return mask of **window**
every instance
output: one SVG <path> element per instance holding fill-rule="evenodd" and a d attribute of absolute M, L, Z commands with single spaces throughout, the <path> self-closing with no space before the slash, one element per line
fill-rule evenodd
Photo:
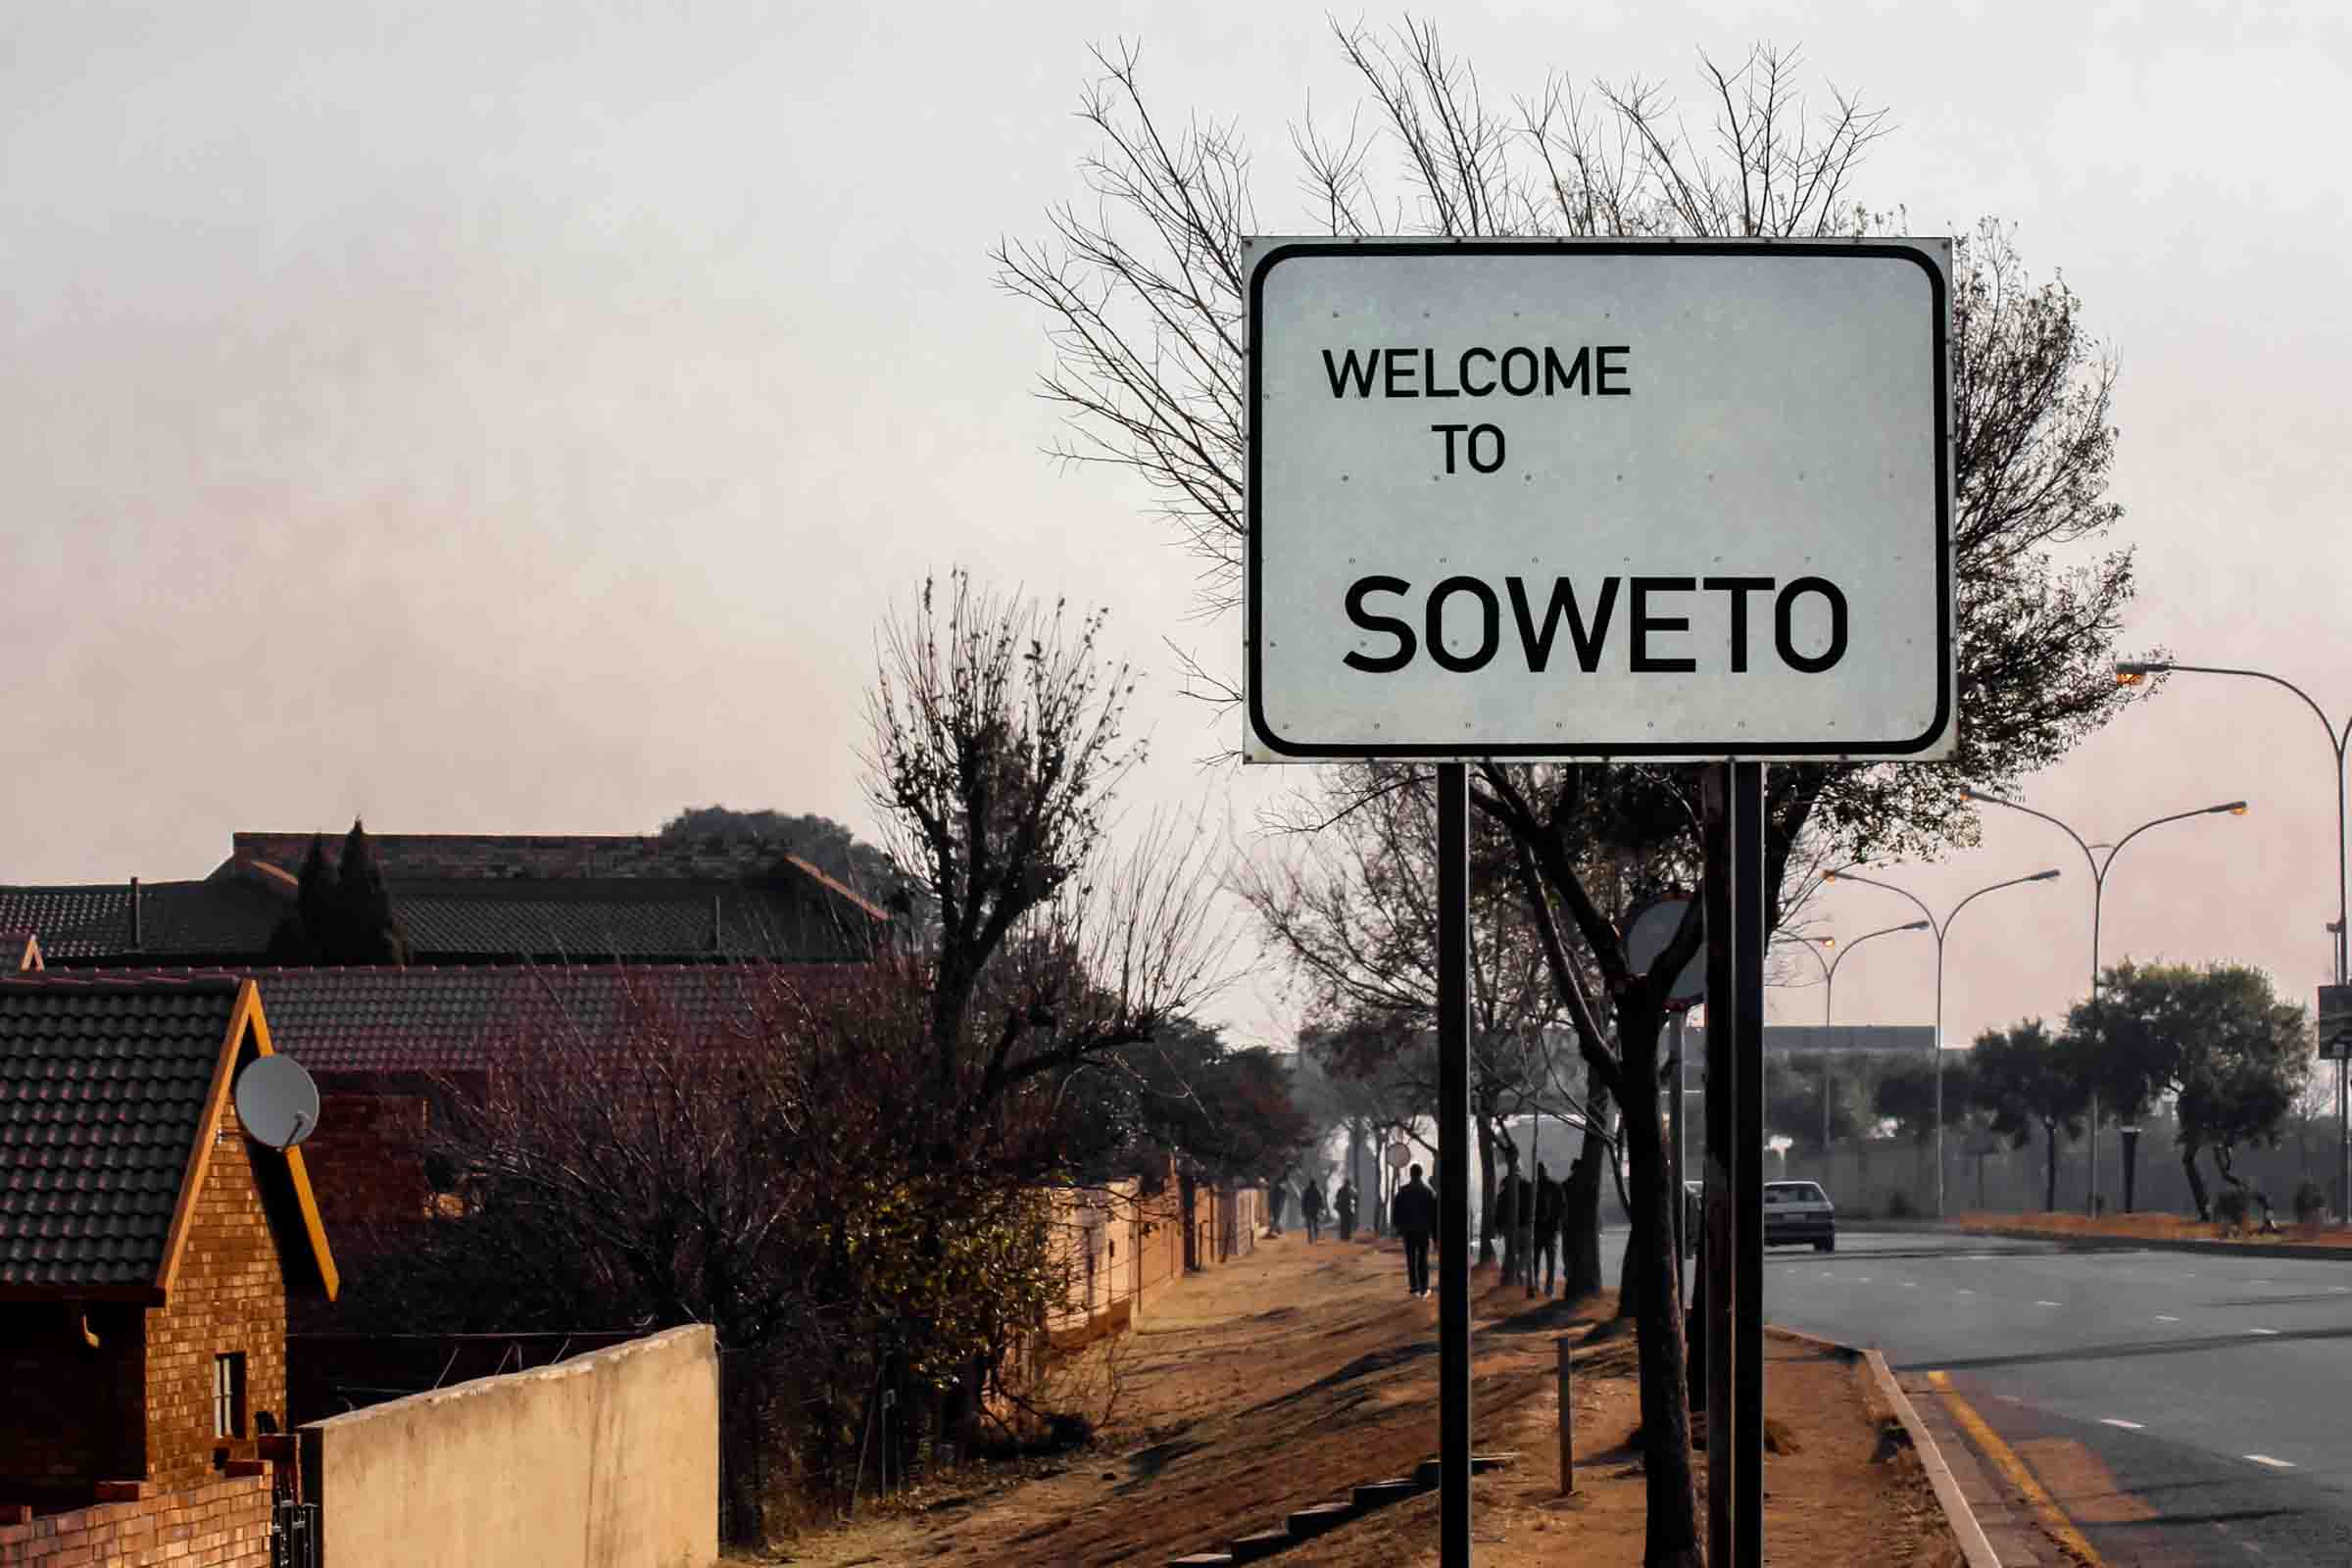
<path fill-rule="evenodd" d="M 214 1437 L 223 1439 L 243 1438 L 246 1412 L 246 1358 L 242 1351 L 216 1355 L 214 1393 Z"/>

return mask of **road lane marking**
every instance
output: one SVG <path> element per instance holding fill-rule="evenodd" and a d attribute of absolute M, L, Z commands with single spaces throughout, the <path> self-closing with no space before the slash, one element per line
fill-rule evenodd
<path fill-rule="evenodd" d="M 2266 1455 L 2250 1453 L 2242 1456 L 2251 1461 L 2270 1467 L 2279 1469 L 2296 1468 L 2293 1463 Z"/>
<path fill-rule="evenodd" d="M 2044 1307 L 2060 1307 L 2064 1303 L 2054 1300 L 2050 1300 L 2045 1299 L 2037 1300 L 2034 1304 Z"/>
<path fill-rule="evenodd" d="M 2331 1294 L 2345 1294 L 2352 1293 L 2352 1287 L 2337 1285 L 2328 1288 Z"/>
<path fill-rule="evenodd" d="M 2132 1431 L 2144 1430 L 2143 1424 L 2118 1418 L 2101 1418 L 2102 1423 L 2121 1429 Z"/>
<path fill-rule="evenodd" d="M 2247 1331 L 2250 1335 L 2259 1336 L 2268 1336 L 2275 1337 L 2281 1332 L 2274 1329 L 2257 1327 Z"/>
<path fill-rule="evenodd" d="M 1971 1296 L 1976 1294 L 1972 1289 L 1966 1288 L 1961 1288 L 1956 1291 L 1956 1295 L 1965 1296 Z"/>
<path fill-rule="evenodd" d="M 2267 1286 L 2272 1285 L 2273 1281 L 2266 1279 L 2255 1279 L 2248 1282 L 2252 1286 Z"/>
<path fill-rule="evenodd" d="M 1858 1283 L 1868 1284 L 1872 1282 L 1872 1277 L 1866 1276 L 1858 1277 Z"/>
<path fill-rule="evenodd" d="M 2155 1320 L 2159 1322 L 2174 1323 L 2180 1321 L 2180 1317 L 2169 1315 L 2157 1314 Z"/>
<path fill-rule="evenodd" d="M 1947 1372 L 1934 1369 L 1926 1374 L 1930 1385 L 1940 1393 L 1950 1412 L 1982 1453 L 1993 1461 L 2013 1485 L 2033 1504 L 2045 1531 L 2088 1568 L 2105 1568 L 2105 1562 L 2014 1450 L 1991 1428 L 1968 1401 L 1953 1390 Z"/>
<path fill-rule="evenodd" d="M 1914 1289 L 1918 1288 L 1917 1282 L 1911 1281 L 1904 1281 L 1901 1288 L 1910 1289 Z"/>

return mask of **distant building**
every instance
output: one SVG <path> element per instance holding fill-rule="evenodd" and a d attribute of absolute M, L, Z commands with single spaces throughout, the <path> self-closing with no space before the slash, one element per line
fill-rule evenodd
<path fill-rule="evenodd" d="M 96 981 L 57 972 L 0 977 L 0 1508 L 49 1511 L 194 1489 L 256 1466 L 256 1439 L 285 1419 L 288 1293 L 333 1298 L 339 1282 L 300 1149 L 280 1152 L 244 1136 L 231 1095 L 238 1070 L 273 1050 L 258 987 L 223 977 Z"/>

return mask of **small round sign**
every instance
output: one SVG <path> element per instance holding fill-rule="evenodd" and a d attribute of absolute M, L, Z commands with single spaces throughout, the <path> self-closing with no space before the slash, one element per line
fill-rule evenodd
<path fill-rule="evenodd" d="M 1628 962 L 1638 972 L 1645 974 L 1678 930 L 1690 901 L 1680 897 L 1664 899 L 1646 906 L 1630 923 L 1625 939 Z M 1706 954 L 1703 943 L 1685 965 L 1669 995 L 1668 1006 L 1687 1007 L 1704 1000 Z"/>
<path fill-rule="evenodd" d="M 1385 1155 L 1387 1162 L 1392 1168 L 1402 1169 L 1410 1162 L 1410 1149 L 1407 1144 L 1400 1142 L 1390 1145 Z"/>

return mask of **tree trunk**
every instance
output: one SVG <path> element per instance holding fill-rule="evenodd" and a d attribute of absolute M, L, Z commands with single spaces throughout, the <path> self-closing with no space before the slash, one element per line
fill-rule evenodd
<path fill-rule="evenodd" d="M 1179 1174 L 1180 1209 L 1183 1230 L 1182 1243 L 1183 1267 L 1187 1272 L 1200 1270 L 1203 1265 L 1198 1255 L 1198 1232 L 1196 1212 L 1197 1184 L 1193 1172 L 1185 1171 Z"/>
<path fill-rule="evenodd" d="M 1624 1057 L 1623 1085 L 1642 1103 L 1624 1106 L 1623 1133 L 1632 1165 L 1632 1232 L 1628 1243 L 1629 1278 L 1642 1302 L 1637 1324 L 1642 1424 L 1644 1433 L 1647 1529 L 1643 1562 L 1646 1568 L 1702 1568 L 1690 1437 L 1688 1372 L 1682 1303 L 1673 1282 L 1671 1203 L 1681 1197 L 1669 1191 L 1663 1133 L 1656 1103 L 1658 1016 L 1652 1010 L 1646 1016 L 1620 1014 L 1620 1037 Z"/>
<path fill-rule="evenodd" d="M 2045 1211 L 2054 1213 L 2057 1179 L 2057 1144 L 2058 1128 L 2053 1124 L 2045 1122 L 2045 1161 L 2046 1169 L 2045 1192 Z"/>
<path fill-rule="evenodd" d="M 1572 1300 L 1596 1293 L 1603 1285 L 1598 1232 L 1602 1190 L 1602 1163 L 1606 1156 L 1602 1137 L 1588 1129 L 1579 1155 L 1570 1168 L 1563 1210 L 1563 1298 Z"/>
<path fill-rule="evenodd" d="M 1492 1120 L 1482 1112 L 1475 1116 L 1480 1163 L 1480 1204 L 1478 1230 L 1478 1250 L 1475 1263 L 1481 1266 L 1493 1263 L 1495 1258 L 1493 1230 L 1496 1192 L 1494 1166 L 1494 1141 Z"/>
<path fill-rule="evenodd" d="M 2198 1145 L 2183 1145 L 2182 1165 L 2200 1223 L 2208 1223 L 2211 1219 L 2209 1196 L 2201 1173 L 2196 1162 Z"/>

